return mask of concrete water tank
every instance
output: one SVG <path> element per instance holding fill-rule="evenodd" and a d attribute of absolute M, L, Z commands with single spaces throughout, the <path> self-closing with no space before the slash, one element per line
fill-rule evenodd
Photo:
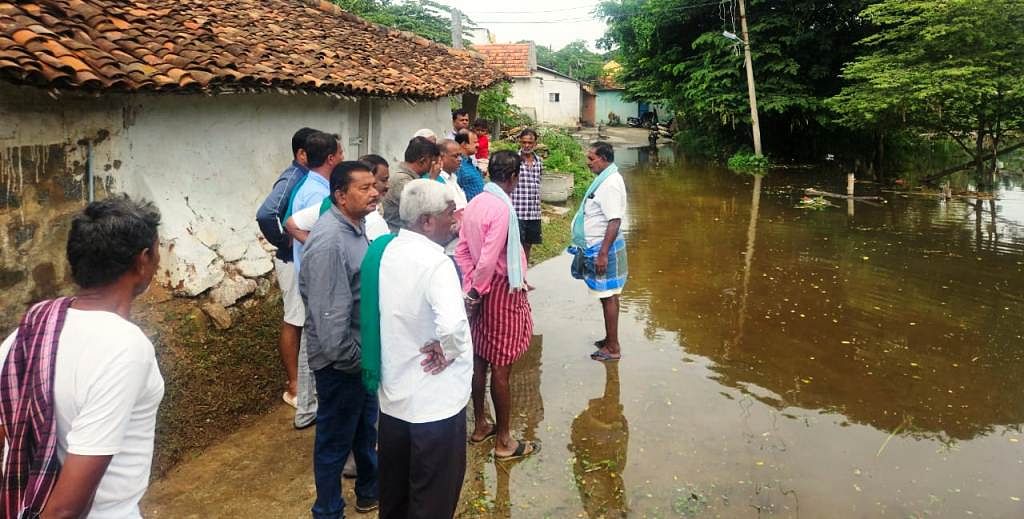
<path fill-rule="evenodd" d="M 544 172 L 541 177 L 541 201 L 547 203 L 564 203 L 569 198 L 574 186 L 574 177 L 572 173 L 556 172 Z"/>

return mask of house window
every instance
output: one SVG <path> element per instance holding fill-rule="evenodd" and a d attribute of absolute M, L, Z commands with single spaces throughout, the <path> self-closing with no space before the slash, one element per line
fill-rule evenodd
<path fill-rule="evenodd" d="M 560 94 L 558 93 L 549 93 L 549 102 L 559 102 L 560 100 Z"/>

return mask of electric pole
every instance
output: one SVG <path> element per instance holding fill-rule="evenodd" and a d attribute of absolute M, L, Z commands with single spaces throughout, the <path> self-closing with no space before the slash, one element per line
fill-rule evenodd
<path fill-rule="evenodd" d="M 462 13 L 457 9 L 451 9 L 452 25 L 451 29 L 452 37 L 452 47 L 456 49 L 464 49 L 462 19 Z M 468 92 L 462 95 L 461 101 L 461 107 L 468 111 L 471 120 L 475 120 L 477 116 L 479 97 L 479 93 Z"/>
<path fill-rule="evenodd" d="M 457 9 L 452 9 L 451 13 L 452 19 L 452 26 L 451 30 L 452 34 L 452 47 L 458 49 L 463 49 L 461 12 Z"/>
<path fill-rule="evenodd" d="M 750 107 L 754 150 L 756 156 L 762 156 L 761 136 L 759 126 L 759 120 L 753 71 L 749 37 L 746 17 L 744 0 L 738 0 L 741 26 L 741 33 L 744 50 L 744 56 L 748 87 L 748 94 Z"/>

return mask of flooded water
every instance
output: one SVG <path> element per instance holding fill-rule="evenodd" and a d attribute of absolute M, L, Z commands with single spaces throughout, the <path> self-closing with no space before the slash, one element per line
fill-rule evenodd
<path fill-rule="evenodd" d="M 667 150 L 655 159 L 647 151 L 618 151 L 630 195 L 630 280 L 623 298 L 621 329 L 624 357 L 620 363 L 603 365 L 588 359 L 592 342 L 603 335 L 599 304 L 568 278 L 569 257 L 554 259 L 530 271 L 537 338 L 529 356 L 515 367 L 513 385 L 517 430 L 545 446 L 539 455 L 515 464 L 493 462 L 481 452 L 472 457 L 462 506 L 464 516 L 510 517 L 1024 517 L 1024 328 L 1020 316 L 1024 311 L 1024 194 L 1009 181 L 997 202 L 984 202 L 980 213 L 966 201 L 887 195 L 887 204 L 845 203 L 818 212 L 794 208 L 805 186 L 841 192 L 843 180 L 804 170 L 770 175 L 760 181 L 703 166 L 673 161 Z"/>

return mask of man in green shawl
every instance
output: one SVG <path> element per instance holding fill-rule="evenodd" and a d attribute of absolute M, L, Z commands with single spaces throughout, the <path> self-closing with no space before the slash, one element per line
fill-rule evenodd
<path fill-rule="evenodd" d="M 380 408 L 379 441 L 381 519 L 416 517 L 451 518 L 455 512 L 466 468 L 466 405 L 469 399 L 473 368 L 473 348 L 463 295 L 454 265 L 442 247 L 454 238 L 454 202 L 451 190 L 431 179 L 416 179 L 405 184 L 401 198 L 400 214 L 404 226 L 394 238 L 384 237 L 373 242 L 362 264 L 361 309 L 364 385 L 379 395 Z"/>

